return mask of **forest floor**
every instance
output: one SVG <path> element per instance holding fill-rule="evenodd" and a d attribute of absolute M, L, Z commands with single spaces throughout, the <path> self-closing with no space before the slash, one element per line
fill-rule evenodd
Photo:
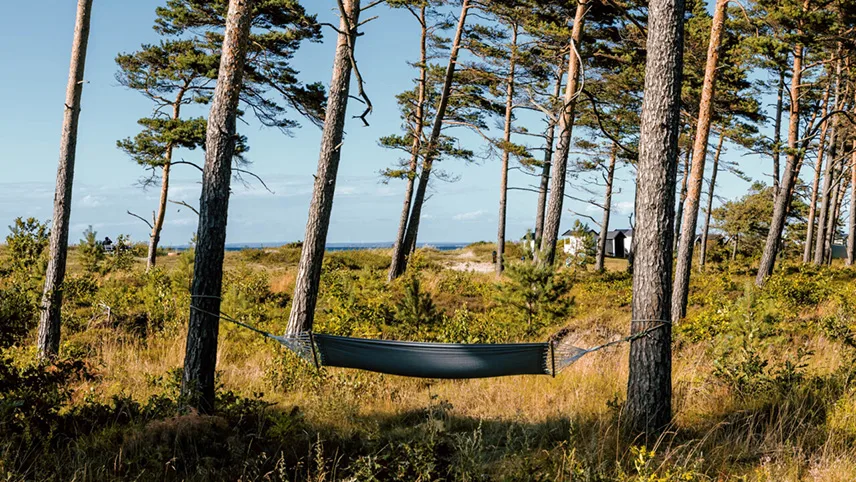
<path fill-rule="evenodd" d="M 752 268 L 746 264 L 713 264 L 693 276 L 688 318 L 675 325 L 673 336 L 673 425 L 656 439 L 629 438 L 620 428 L 628 371 L 627 344 L 587 355 L 556 376 L 525 376 L 471 380 L 422 380 L 333 368 L 319 370 L 288 353 L 276 343 L 228 323 L 221 323 L 218 356 L 218 412 L 210 417 L 181 410 L 178 388 L 184 353 L 192 253 L 160 257 L 157 270 L 146 275 L 142 259 L 112 270 L 109 258 L 87 268 L 79 252 L 73 251 L 63 319 L 63 359 L 49 368 L 35 365 L 33 309 L 37 283 L 31 285 L 29 312 L 22 312 L 21 285 L 11 272 L 0 273 L 0 312 L 4 320 L 24 320 L 25 330 L 0 337 L 0 475 L 5 480 L 347 480 L 720 481 L 853 481 L 856 473 L 856 271 L 839 267 L 818 269 L 786 264 L 762 289 L 752 286 Z M 315 331 L 363 337 L 473 343 L 541 341 L 564 329 L 574 344 L 585 347 L 626 336 L 629 331 L 631 284 L 624 260 L 610 260 L 606 274 L 561 268 L 558 273 L 567 289 L 560 298 L 543 302 L 531 325 L 513 302 L 515 279 L 451 266 L 490 266 L 491 244 L 479 243 L 457 251 L 419 250 L 406 277 L 386 283 L 389 249 L 327 253 Z M 287 320 L 299 251 L 298 247 L 227 253 L 222 312 L 267 331 L 282 332 Z M 431 306 L 414 320 L 412 301 Z"/>

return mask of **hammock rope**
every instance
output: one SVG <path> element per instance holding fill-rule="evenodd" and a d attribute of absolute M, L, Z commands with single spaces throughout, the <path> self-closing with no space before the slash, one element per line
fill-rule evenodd
<path fill-rule="evenodd" d="M 654 331 L 672 323 L 668 320 L 654 319 L 641 319 L 632 321 L 651 323 L 655 325 L 622 338 L 588 348 L 576 347 L 566 338 L 558 342 L 501 344 L 463 344 L 396 341 L 334 336 L 307 331 L 296 334 L 275 335 L 235 319 L 224 313 L 216 314 L 197 307 L 191 303 L 191 310 L 229 322 L 276 341 L 300 358 L 316 367 L 329 366 L 359 369 L 389 374 L 426 378 L 482 378 L 512 375 L 543 374 L 555 376 L 585 355 L 650 335 Z M 217 298 L 212 296 L 192 295 L 192 298 Z"/>

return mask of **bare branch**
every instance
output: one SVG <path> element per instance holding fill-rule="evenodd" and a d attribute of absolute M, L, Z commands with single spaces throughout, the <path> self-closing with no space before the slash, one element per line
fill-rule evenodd
<path fill-rule="evenodd" d="M 169 200 L 169 202 L 175 204 L 186 207 L 192 211 L 198 216 L 199 214 L 198 210 L 184 201 L 179 201 Z"/>
<path fill-rule="evenodd" d="M 141 216 L 130 211 L 126 211 L 128 215 L 130 215 L 142 221 L 147 225 L 148 225 L 150 229 L 154 229 L 154 227 L 151 222 L 150 222 Z"/>

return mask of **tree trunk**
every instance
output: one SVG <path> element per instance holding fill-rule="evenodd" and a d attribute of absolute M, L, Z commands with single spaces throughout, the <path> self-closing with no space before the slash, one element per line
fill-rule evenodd
<path fill-rule="evenodd" d="M 154 219 L 148 250 L 146 272 L 150 271 L 156 266 L 157 249 L 159 244 L 161 232 L 164 224 L 165 212 L 167 207 L 172 154 L 174 147 L 170 142 L 166 147 L 164 158 L 164 164 L 162 168 L 162 182 L 157 214 Z M 181 104 L 185 91 L 180 90 L 173 105 L 173 120 L 179 120 Z"/>
<path fill-rule="evenodd" d="M 579 72 L 582 60 L 579 56 L 585 14 L 587 10 L 588 0 L 578 0 L 573 26 L 568 65 L 568 79 L 564 95 L 562 110 L 559 119 L 559 140 L 551 162 L 552 176 L 550 182 L 550 193 L 539 252 L 535 254 L 542 263 L 549 265 L 554 264 L 556 245 L 558 238 L 563 204 L 567 171 L 567 163 L 571 146 L 575 107 L 579 92 Z"/>
<path fill-rule="evenodd" d="M 199 219 L 191 295 L 191 303 L 184 369 L 181 391 L 190 406 L 204 413 L 213 413 L 215 393 L 215 376 L 223 268 L 232 161 L 235 147 L 236 120 L 251 21 L 252 0 L 230 0 L 228 10 L 217 82 L 207 124 L 205 160 L 199 209 Z"/>
<path fill-rule="evenodd" d="M 41 360 L 53 359 L 58 353 L 60 342 L 60 330 L 63 289 L 67 258 L 74 169 L 80 106 L 84 80 L 84 73 L 92 6 L 92 0 L 78 0 L 77 9 L 64 111 L 51 230 L 49 250 L 50 254 L 43 293 L 41 300 L 38 339 L 38 355 Z"/>
<path fill-rule="evenodd" d="M 783 103 L 785 83 L 785 70 L 780 67 L 779 74 L 779 79 L 777 93 L 776 113 L 775 115 L 773 139 L 773 149 L 772 153 L 773 161 L 773 188 L 774 195 L 778 193 L 780 181 L 780 162 L 781 140 L 781 124 L 783 112 Z"/>
<path fill-rule="evenodd" d="M 668 425 L 671 419 L 671 323 L 670 319 L 674 206 L 682 66 L 684 4 L 682 0 L 651 0 L 649 4 L 648 45 L 645 73 L 644 95 L 641 118 L 637 184 L 637 220 L 634 235 L 634 265 L 631 333 L 650 332 L 631 341 L 626 410 L 628 428 L 646 435 L 653 435 Z"/>
<path fill-rule="evenodd" d="M 832 182 L 829 202 L 828 215 L 824 229 L 824 242 L 820 260 L 820 264 L 827 264 L 831 262 L 832 247 L 839 215 L 838 211 L 840 194 L 842 189 L 843 163 L 843 159 L 841 160 L 842 166 L 834 166 L 831 176 L 833 178 Z M 839 136 L 838 152 L 843 152 L 844 149 L 843 136 Z"/>
<path fill-rule="evenodd" d="M 417 172 L 419 156 L 421 147 L 421 139 L 424 126 L 424 112 L 427 78 L 427 29 L 426 8 L 424 4 L 420 7 L 421 36 L 420 41 L 420 61 L 419 65 L 420 73 L 414 122 L 413 138 L 404 199 L 399 222 L 399 227 L 393 247 L 390 266 L 387 280 L 392 281 L 402 274 L 404 267 L 404 257 L 411 251 L 404 243 Z"/>
<path fill-rule="evenodd" d="M 838 227 L 840 222 L 841 210 L 849 183 L 849 178 L 840 179 L 833 201 L 833 215 L 828 226 L 829 230 L 827 234 L 829 249 L 828 247 L 827 253 L 826 264 L 831 265 L 833 257 L 833 245 L 836 233 L 838 232 Z M 843 177 L 845 173 L 845 166 L 843 165 L 846 161 L 842 160 L 841 176 Z"/>
<path fill-rule="evenodd" d="M 516 24 L 512 26 L 511 49 L 509 60 L 509 73 L 506 80 L 506 99 L 503 138 L 504 145 L 502 154 L 500 188 L 500 200 L 499 204 L 497 242 L 496 274 L 500 276 L 504 268 L 504 260 L 506 229 L 508 183 L 508 173 L 510 153 L 509 146 L 511 137 L 512 117 L 514 104 L 515 68 L 518 28 Z"/>
<path fill-rule="evenodd" d="M 779 248 L 781 237 L 783 233 L 790 202 L 790 192 L 795 181 L 796 167 L 798 160 L 797 144 L 799 136 L 799 117 L 800 113 L 799 98 L 804 48 L 802 44 L 797 44 L 794 49 L 793 73 L 791 83 L 790 98 L 794 100 L 791 102 L 788 135 L 788 145 L 787 162 L 776 198 L 769 232 L 766 241 L 755 282 L 759 286 L 764 284 L 768 276 L 772 275 Z"/>
<path fill-rule="evenodd" d="M 833 176 L 837 153 L 837 138 L 836 133 L 840 137 L 837 126 L 840 124 L 835 120 L 833 120 L 828 134 L 830 139 L 826 165 L 823 175 L 823 189 L 821 192 L 821 201 L 820 212 L 817 222 L 817 231 L 814 250 L 813 263 L 818 266 L 822 264 L 825 258 L 826 234 L 826 225 L 829 215 L 829 208 L 833 186 Z M 842 81 L 842 63 L 840 58 L 836 63 L 835 87 L 834 96 L 834 104 L 833 109 L 837 111 L 840 107 L 839 104 L 842 99 L 840 92 Z"/>
<path fill-rule="evenodd" d="M 433 162 L 437 154 L 437 144 L 440 137 L 446 110 L 448 105 L 455 70 L 468 11 L 470 7 L 469 0 L 463 0 L 460 15 L 450 53 L 449 60 L 444 78 L 444 82 L 422 165 L 422 169 L 419 178 L 406 231 L 404 245 L 408 248 L 407 255 L 415 248 L 422 208 L 424 203 Z M 403 273 L 406 268 L 407 257 L 401 261 L 401 272 Z"/>
<path fill-rule="evenodd" d="M 834 187 L 835 159 L 837 155 L 836 142 L 836 134 L 835 125 L 833 124 L 829 148 L 829 153 L 823 175 L 823 187 L 821 193 L 821 200 L 820 209 L 817 221 L 817 231 L 814 250 L 813 263 L 818 266 L 824 263 L 827 240 L 826 235 L 827 230 L 826 226 L 830 217 L 829 210 Z"/>
<path fill-rule="evenodd" d="M 340 20 L 339 33 L 333 68 L 333 72 L 329 90 L 317 172 L 310 204 L 304 240 L 296 278 L 292 305 L 287 330 L 287 334 L 296 334 L 312 330 L 328 229 L 333 205 L 336 180 L 340 160 L 352 68 L 351 58 L 354 53 L 360 9 L 360 0 L 346 0 L 344 16 Z"/>
<path fill-rule="evenodd" d="M 705 214 L 705 220 L 701 240 L 699 262 L 699 269 L 703 268 L 706 262 L 707 246 L 712 208 L 720 158 L 725 137 L 723 133 L 721 133 L 714 157 L 711 177 L 709 185 L 707 208 Z"/>
<path fill-rule="evenodd" d="M 811 199 L 809 205 L 809 214 L 808 214 L 806 235 L 802 262 L 806 264 L 811 261 L 812 243 L 814 235 L 818 191 L 820 184 L 821 171 L 823 167 L 823 161 L 825 150 L 825 145 L 829 121 L 825 120 L 822 127 L 819 142 L 818 152 L 815 167 L 815 174 L 812 185 Z M 822 118 L 826 117 L 828 110 L 830 91 L 828 86 L 824 95 L 822 111 Z"/>
<path fill-rule="evenodd" d="M 856 138 L 852 142 L 850 166 L 851 171 L 850 190 L 850 197 L 849 220 L 847 246 L 847 253 L 846 266 L 852 266 L 856 260 L 856 200 L 856 172 Z"/>
<path fill-rule="evenodd" d="M 739 245 L 739 234 L 734 235 L 734 240 L 733 247 L 731 257 L 731 262 L 735 262 L 738 251 Z"/>
<path fill-rule="evenodd" d="M 534 236 L 534 242 L 536 246 L 540 245 L 541 240 L 543 236 L 543 229 L 547 199 L 548 199 L 551 165 L 555 136 L 556 121 L 552 119 L 548 119 L 548 126 L 545 137 L 545 149 L 544 158 L 540 180 L 538 202 L 537 200 L 535 231 Z M 564 68 L 560 66 L 553 94 L 553 99 L 557 99 L 561 93 L 562 84 L 564 76 Z"/>
<path fill-rule="evenodd" d="M 605 260 L 606 238 L 609 231 L 609 226 L 614 176 L 617 154 L 617 145 L 613 144 L 610 151 L 610 159 L 607 172 L 606 183 L 603 207 L 603 212 L 595 262 L 595 270 L 599 272 L 604 272 Z"/>
<path fill-rule="evenodd" d="M 677 321 L 685 317 L 687 304 L 700 198 L 702 189 L 711 123 L 719 53 L 722 40 L 728 0 L 717 0 L 714 11 L 699 108 L 699 115 L 693 149 L 691 170 L 688 189 L 684 209 L 676 260 L 677 263 L 672 297 L 672 320 Z"/>
<path fill-rule="evenodd" d="M 684 202 L 687 194 L 687 186 L 689 173 L 691 169 L 691 150 L 687 149 L 685 153 L 683 174 L 681 183 L 681 187 L 678 200 L 676 217 L 675 222 L 675 232 L 673 238 L 673 250 L 677 250 L 677 246 L 679 241 L 682 221 L 683 217 Z"/>

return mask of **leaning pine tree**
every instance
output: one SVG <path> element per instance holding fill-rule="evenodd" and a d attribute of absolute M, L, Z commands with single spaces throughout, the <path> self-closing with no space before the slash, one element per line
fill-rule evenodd
<path fill-rule="evenodd" d="M 236 143 L 236 121 L 251 22 L 252 0 L 230 0 L 217 82 L 207 125 L 205 161 L 199 209 L 199 219 L 191 295 L 191 307 L 187 337 L 184 369 L 181 391 L 190 406 L 204 413 L 213 412 L 215 393 L 215 376 L 223 268 L 232 161 Z"/>
<path fill-rule="evenodd" d="M 60 331 L 63 285 L 65 275 L 68 246 L 69 224 L 71 209 L 73 178 L 81 97 L 84 82 L 83 78 L 91 18 L 92 0 L 79 0 L 78 3 L 64 113 L 54 204 L 50 241 L 50 253 L 41 305 L 38 338 L 38 351 L 40 359 L 50 359 L 57 355 L 60 342 Z"/>
<path fill-rule="evenodd" d="M 684 0 L 652 0 L 649 4 L 649 16 L 644 94 L 641 118 L 637 183 L 636 208 L 637 221 L 634 233 L 634 259 L 631 333 L 638 334 L 649 331 L 631 342 L 626 410 L 628 427 L 635 432 L 652 435 L 664 428 L 671 420 L 671 330 L 670 311 L 674 206 L 674 191 L 676 176 L 678 129 L 680 114 Z"/>
<path fill-rule="evenodd" d="M 356 67 L 354 54 L 360 11 L 360 0 L 344 0 L 341 5 L 338 41 L 334 59 L 332 79 L 330 85 L 317 172 L 307 222 L 304 242 L 295 283 L 294 296 L 286 333 L 293 334 L 312 329 L 327 235 L 333 203 L 337 173 L 340 159 L 352 70 Z M 357 70 L 357 81 L 361 81 Z"/>

